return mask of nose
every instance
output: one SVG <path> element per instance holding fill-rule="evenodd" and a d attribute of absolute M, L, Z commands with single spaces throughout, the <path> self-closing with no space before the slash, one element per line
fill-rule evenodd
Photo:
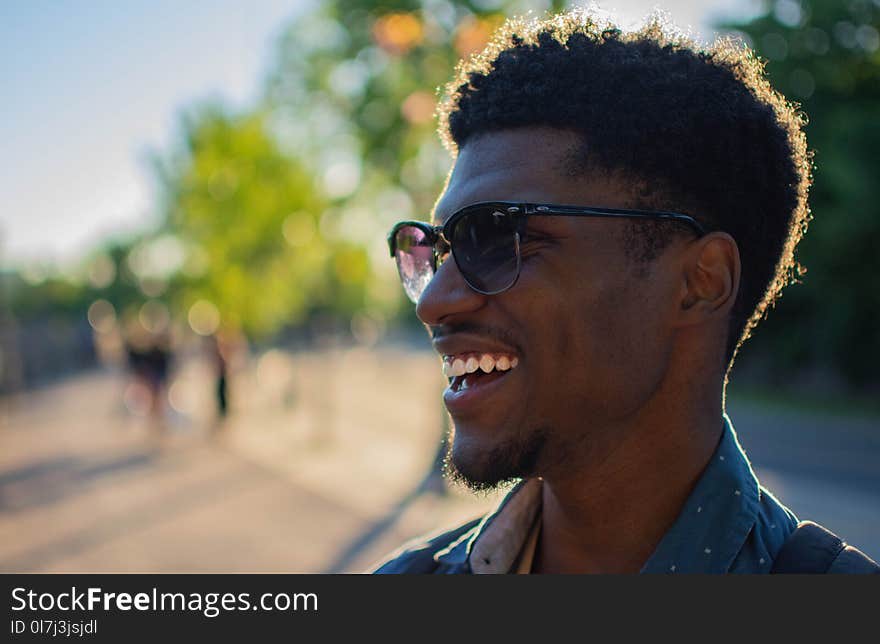
<path fill-rule="evenodd" d="M 449 317 L 457 314 L 473 312 L 484 305 L 486 296 L 477 292 L 469 287 L 458 268 L 454 259 L 450 256 L 447 260 L 442 263 L 422 294 L 416 306 L 417 317 L 425 324 L 430 326 L 442 324 Z"/>

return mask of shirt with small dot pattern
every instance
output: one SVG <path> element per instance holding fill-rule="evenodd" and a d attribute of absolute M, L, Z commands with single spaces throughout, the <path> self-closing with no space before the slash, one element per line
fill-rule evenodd
<path fill-rule="evenodd" d="M 641 569 L 641 573 L 699 573 L 710 574 L 733 573 L 769 573 L 776 555 L 797 524 L 797 517 L 759 483 L 739 442 L 729 417 L 725 413 L 723 433 L 715 452 L 672 526 L 663 537 Z M 460 541 L 434 556 L 438 562 L 467 567 L 473 574 L 523 572 L 522 561 L 534 547 L 535 525 L 540 522 L 541 480 L 529 479 L 517 485 L 469 538 Z"/>

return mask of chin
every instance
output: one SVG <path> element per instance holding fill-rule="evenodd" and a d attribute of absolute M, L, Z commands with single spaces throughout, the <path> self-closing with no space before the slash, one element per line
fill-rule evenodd
<path fill-rule="evenodd" d="M 465 428 L 454 427 L 445 463 L 446 474 L 452 481 L 460 483 L 475 491 L 490 491 L 516 480 L 536 475 L 538 466 L 545 449 L 547 432 L 539 429 L 528 432 L 522 436 L 493 441 L 474 439 Z"/>

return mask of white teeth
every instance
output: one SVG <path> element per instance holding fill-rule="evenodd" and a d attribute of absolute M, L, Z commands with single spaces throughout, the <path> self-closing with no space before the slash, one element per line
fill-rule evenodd
<path fill-rule="evenodd" d="M 462 391 L 468 389 L 468 379 L 464 378 L 466 379 L 463 379 L 459 387 L 459 391 Z"/>
<path fill-rule="evenodd" d="M 466 358 L 454 358 L 450 356 L 445 356 L 442 365 L 443 374 L 448 378 L 452 378 L 474 373 L 480 370 L 485 373 L 490 373 L 494 370 L 502 372 L 515 368 L 519 362 L 519 358 L 500 354 L 497 358 L 490 354 L 482 354 L 478 356 L 472 354 Z M 460 389 L 467 388 L 461 385 Z"/>
<path fill-rule="evenodd" d="M 459 359 L 452 359 L 450 356 L 444 359 L 442 367 L 443 373 L 445 377 L 450 378 L 462 375 L 465 373 L 465 364 L 463 360 Z"/>

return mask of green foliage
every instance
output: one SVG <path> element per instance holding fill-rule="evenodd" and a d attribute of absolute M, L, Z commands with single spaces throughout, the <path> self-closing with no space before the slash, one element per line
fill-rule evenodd
<path fill-rule="evenodd" d="M 348 315 L 362 307 L 362 292 L 369 275 L 357 261 L 358 251 L 326 239 L 319 225 L 325 203 L 311 176 L 296 159 L 282 153 L 266 129 L 262 113 L 233 116 L 211 105 L 184 122 L 185 149 L 162 169 L 167 227 L 183 245 L 185 260 L 170 286 L 178 309 L 185 312 L 200 299 L 211 303 L 219 311 L 222 324 L 233 326 L 257 337 L 272 333 L 280 327 L 300 321 L 318 303 L 336 313 Z"/>
<path fill-rule="evenodd" d="M 513 8 L 511 2 L 449 2 L 442 0 L 371 2 L 360 0 L 338 0 L 322 4 L 318 10 L 292 23 L 280 39 L 276 66 L 269 78 L 266 97 L 274 132 L 284 149 L 298 156 L 317 178 L 331 203 L 331 218 L 339 223 L 339 236 L 365 247 L 373 277 L 366 294 L 366 307 L 375 315 L 402 313 L 405 320 L 415 321 L 411 306 L 404 300 L 383 236 L 395 221 L 407 218 L 427 219 L 451 166 L 451 158 L 438 139 L 434 115 L 438 88 L 448 81 L 459 57 L 482 49 L 491 32 Z M 549 3 L 516 3 L 520 8 L 548 9 Z"/>
<path fill-rule="evenodd" d="M 726 25 L 744 33 L 765 60 L 770 80 L 785 96 L 800 103 L 810 122 L 806 129 L 809 145 L 815 152 L 814 182 L 810 202 L 813 219 L 799 250 L 797 259 L 809 269 L 801 283 L 788 288 L 775 311 L 763 322 L 745 348 L 742 360 L 765 363 L 775 377 L 782 380 L 800 369 L 838 371 L 854 384 L 878 383 L 876 365 L 880 363 L 880 334 L 876 329 L 880 298 L 877 282 L 880 271 L 880 185 L 880 69 L 880 6 L 868 0 L 841 2 L 834 0 L 781 0 L 768 5 L 768 13 L 746 24 Z"/>
<path fill-rule="evenodd" d="M 14 272 L 2 276 L 3 295 L 11 310 L 19 320 L 25 322 L 42 318 L 48 318 L 60 320 L 74 320 L 82 314 L 82 303 L 85 298 L 84 290 L 82 286 L 58 277 L 51 277 L 38 284 L 30 285 L 21 280 Z"/>
<path fill-rule="evenodd" d="M 339 0 L 327 3 L 291 23 L 278 43 L 277 63 L 267 83 L 264 105 L 254 112 L 233 117 L 214 105 L 193 113 L 184 123 L 183 148 L 176 157 L 156 165 L 165 193 L 166 230 L 182 243 L 186 259 L 169 284 L 173 303 L 182 314 L 201 299 L 219 308 L 221 318 L 254 336 L 267 335 L 316 314 L 348 318 L 360 311 L 379 319 L 404 309 L 412 319 L 411 307 L 405 305 L 383 234 L 396 219 L 427 216 L 452 162 L 434 133 L 435 89 L 446 81 L 459 56 L 483 45 L 493 26 L 502 20 L 468 4 L 442 1 L 381 3 Z"/>
<path fill-rule="evenodd" d="M 145 319 L 144 306 L 152 301 L 169 306 L 172 318 L 192 324 L 193 311 L 259 339 L 312 316 L 348 319 L 360 312 L 379 320 L 402 311 L 413 321 L 412 307 L 404 300 L 383 234 L 398 218 L 427 217 L 452 162 L 436 137 L 433 114 L 437 88 L 446 82 L 459 56 L 480 48 L 511 2 L 486 0 L 476 3 L 439 0 L 384 2 L 337 0 L 325 3 L 289 24 L 277 46 L 276 64 L 266 83 L 264 99 L 254 109 L 234 114 L 214 103 L 191 109 L 182 120 L 178 149 L 155 160 L 163 222 L 160 229 L 95 250 L 71 278 L 51 280 L 39 286 L 17 285 L 14 308 L 17 315 L 69 314 L 81 321 L 95 299 L 107 300 L 122 325 Z M 516 3 L 516 8 L 544 10 L 549 5 L 539 0 Z"/>
<path fill-rule="evenodd" d="M 127 266 L 126 259 L 136 244 L 136 240 L 120 241 L 107 242 L 104 249 L 94 251 L 82 261 L 76 270 L 56 271 L 39 280 L 25 281 L 19 274 L 11 272 L 0 277 L 3 294 L 18 322 L 25 323 L 38 320 L 54 320 L 58 322 L 81 323 L 90 304 L 99 298 L 109 301 L 116 311 L 130 310 L 143 304 L 146 297 L 139 287 L 137 279 Z M 94 270 L 100 265 L 101 271 Z"/>

